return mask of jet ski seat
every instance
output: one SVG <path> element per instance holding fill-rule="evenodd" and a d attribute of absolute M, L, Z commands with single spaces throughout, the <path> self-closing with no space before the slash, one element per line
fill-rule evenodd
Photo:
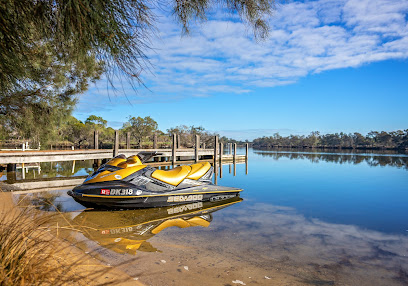
<path fill-rule="evenodd" d="M 168 171 L 162 170 L 155 170 L 152 174 L 151 176 L 156 179 L 169 184 L 176 186 L 185 179 L 190 172 L 192 167 L 188 166 L 180 166 Z"/>
<path fill-rule="evenodd" d="M 199 163 L 191 165 L 190 165 L 192 169 L 188 176 L 187 175 L 187 179 L 197 180 L 203 176 L 205 174 L 206 174 L 211 167 L 211 164 L 208 162 L 201 162 L 203 163 Z"/>

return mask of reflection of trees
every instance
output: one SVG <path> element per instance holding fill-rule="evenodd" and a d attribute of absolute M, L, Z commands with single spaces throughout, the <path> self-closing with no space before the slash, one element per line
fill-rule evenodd
<path fill-rule="evenodd" d="M 53 162 L 44 162 L 40 163 L 41 171 L 41 175 L 38 174 L 37 170 L 35 170 L 35 174 L 31 170 L 25 174 L 25 179 L 38 179 L 38 177 L 45 177 L 49 178 L 60 177 L 71 177 L 78 176 L 75 174 L 81 170 L 84 170 L 86 174 L 81 175 L 91 174 L 95 171 L 92 166 L 94 160 L 86 160 L 84 161 L 75 161 L 74 171 L 73 173 L 73 161 Z"/>
<path fill-rule="evenodd" d="M 281 158 L 288 158 L 292 160 L 304 159 L 309 160 L 314 163 L 323 162 L 330 162 L 340 164 L 359 164 L 364 162 L 370 166 L 390 166 L 399 168 L 403 168 L 408 170 L 408 156 L 397 156 L 375 155 L 349 154 L 335 154 L 313 153 L 299 153 L 287 152 L 289 153 L 281 152 L 254 152 L 264 157 L 271 157 L 275 160 L 279 160 Z"/>
<path fill-rule="evenodd" d="M 59 211 L 63 211 L 63 203 L 56 200 L 61 196 L 61 193 L 57 192 L 41 192 L 39 193 L 32 193 L 27 195 L 23 195 L 18 199 L 19 201 L 18 205 L 21 206 L 34 206 L 43 211 L 53 211 L 57 210 Z"/>

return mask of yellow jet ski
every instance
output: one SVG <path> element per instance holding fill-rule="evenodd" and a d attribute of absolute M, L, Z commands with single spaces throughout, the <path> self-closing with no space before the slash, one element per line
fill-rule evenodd
<path fill-rule="evenodd" d="M 217 201 L 229 199 L 238 196 L 242 190 L 236 188 L 219 186 L 212 184 L 213 169 L 209 162 L 202 162 L 186 166 L 180 166 L 168 171 L 158 169 L 142 164 L 158 154 L 157 152 L 141 152 L 136 155 L 127 158 L 123 155 L 118 155 L 102 166 L 85 180 L 83 184 L 76 187 L 71 191 L 67 191 L 75 200 L 86 207 L 115 209 L 155 207 L 167 206 L 190 203 L 191 202 Z"/>

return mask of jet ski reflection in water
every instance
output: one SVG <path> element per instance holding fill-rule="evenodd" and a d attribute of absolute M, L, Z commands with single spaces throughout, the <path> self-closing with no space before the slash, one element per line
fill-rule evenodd
<path fill-rule="evenodd" d="M 239 196 L 240 189 L 215 185 L 212 183 L 213 169 L 209 162 L 202 162 L 187 166 L 180 166 L 168 171 L 160 170 L 142 164 L 160 153 L 154 152 L 141 152 L 136 155 L 127 158 L 123 155 L 116 156 L 97 170 L 85 180 L 83 184 L 68 192 L 75 200 L 86 207 L 119 209 L 124 208 L 135 208 L 156 207 L 183 204 L 192 202 L 219 201 Z"/>
<path fill-rule="evenodd" d="M 100 245 L 119 253 L 126 253 L 135 255 L 136 251 L 153 252 L 159 251 L 150 244 L 147 240 L 169 227 L 175 226 L 181 228 L 196 227 L 194 226 L 208 227 L 212 220 L 212 213 L 228 206 L 243 201 L 238 196 L 224 201 L 210 202 L 198 202 L 170 207 L 117 211 L 84 211 L 74 218 L 73 222 L 83 235 L 89 239 L 95 241 Z"/>

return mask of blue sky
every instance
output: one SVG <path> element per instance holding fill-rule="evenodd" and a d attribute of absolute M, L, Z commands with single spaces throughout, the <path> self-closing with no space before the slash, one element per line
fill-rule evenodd
<path fill-rule="evenodd" d="M 120 88 L 115 92 L 111 91 L 104 80 L 99 81 L 80 97 L 74 116 L 84 121 L 90 114 L 98 115 L 108 120 L 108 125 L 119 129 L 129 116 L 150 116 L 157 121 L 161 130 L 183 124 L 188 125 L 203 126 L 208 130 L 238 139 L 251 139 L 272 134 L 278 132 L 283 135 L 308 133 L 315 130 L 325 133 L 344 131 L 366 133 L 372 130 L 389 130 L 408 129 L 408 1 L 366 0 L 318 0 L 314 1 L 289 1 L 279 5 L 270 22 L 272 30 L 270 36 L 266 41 L 259 43 L 254 40 L 250 30 L 233 16 L 219 12 L 212 13 L 208 21 L 194 27 L 190 36 L 181 36 L 181 28 L 166 11 L 159 11 L 158 36 L 151 39 L 153 50 L 147 52 L 152 64 L 151 72 L 142 76 L 149 90 L 142 88 L 135 92 L 126 82 L 115 84 Z"/>

